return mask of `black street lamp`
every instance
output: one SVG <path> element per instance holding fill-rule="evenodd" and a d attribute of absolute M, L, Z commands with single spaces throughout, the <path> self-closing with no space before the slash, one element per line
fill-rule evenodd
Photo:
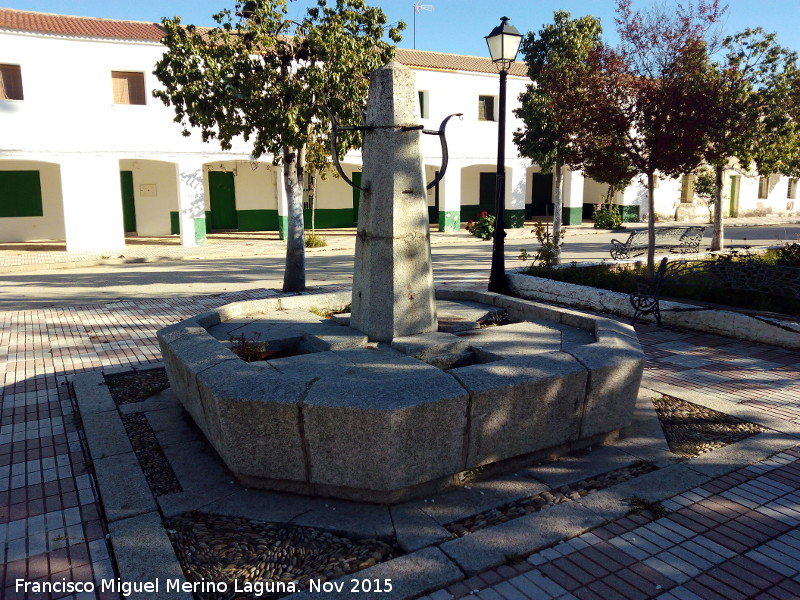
<path fill-rule="evenodd" d="M 509 17 L 502 17 L 501 24 L 493 29 L 486 39 L 491 59 L 499 70 L 500 78 L 498 140 L 495 210 L 495 227 L 493 239 L 492 260 L 488 291 L 505 294 L 509 291 L 506 277 L 504 259 L 505 217 L 504 203 L 505 195 L 505 130 L 506 108 L 506 84 L 508 69 L 515 60 L 523 37 L 516 28 L 508 24 Z"/>

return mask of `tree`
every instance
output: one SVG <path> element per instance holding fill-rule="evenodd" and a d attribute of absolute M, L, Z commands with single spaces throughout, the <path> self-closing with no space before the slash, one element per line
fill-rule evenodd
<path fill-rule="evenodd" d="M 797 100 L 800 93 L 800 76 L 797 63 L 797 54 L 777 45 L 775 34 L 767 34 L 759 28 L 744 31 L 724 39 L 725 56 L 716 66 L 720 92 L 713 110 L 716 122 L 711 126 L 716 128 L 709 137 L 704 159 L 713 167 L 715 174 L 714 199 L 714 226 L 711 250 L 722 250 L 724 235 L 722 204 L 725 170 L 731 158 L 736 158 L 745 169 L 754 164 L 761 175 L 776 173 L 795 174 L 799 171 L 800 137 L 798 106 Z"/>
<path fill-rule="evenodd" d="M 709 121 L 718 82 L 713 76 L 707 52 L 708 32 L 719 20 L 724 11 L 717 0 L 680 3 L 669 13 L 662 7 L 653 7 L 644 12 L 631 10 L 631 0 L 618 0 L 616 24 L 621 41 L 617 49 L 601 44 L 589 53 L 584 73 L 579 77 L 559 77 L 555 74 L 551 105 L 554 119 L 570 138 L 576 159 L 585 164 L 594 164 L 609 156 L 615 156 L 623 170 L 629 168 L 645 177 L 647 182 L 649 244 L 647 258 L 649 274 L 654 273 L 655 237 L 654 189 L 656 174 L 672 177 L 694 171 L 701 163 L 707 137 L 710 133 Z"/>
<path fill-rule="evenodd" d="M 717 176 L 707 167 L 703 167 L 697 172 L 694 184 L 694 194 L 700 198 L 704 202 L 706 207 L 709 212 L 709 222 L 714 223 L 715 215 L 715 199 L 717 188 Z"/>
<path fill-rule="evenodd" d="M 287 20 L 287 0 L 254 0 L 236 3 L 236 11 L 224 10 L 213 17 L 220 26 L 210 29 L 182 25 L 179 17 L 163 20 L 167 51 L 154 70 L 163 87 L 153 94 L 175 110 L 175 121 L 183 125 L 186 136 L 191 126 L 200 129 L 203 141 L 218 139 L 223 149 L 230 149 L 236 137 L 252 142 L 252 158 L 271 155 L 275 164 L 283 164 L 283 178 L 288 204 L 287 257 L 283 291 L 302 291 L 305 287 L 305 260 L 302 201 L 305 169 L 324 170 L 328 164 L 329 119 L 319 106 L 324 104 L 342 123 L 360 123 L 368 88 L 368 74 L 393 58 L 394 46 L 382 40 L 387 20 L 381 9 L 367 6 L 364 0 L 335 0 L 330 7 L 325 0 L 318 0 L 299 23 Z M 340 154 L 360 144 L 358 134 L 343 131 L 339 136 Z M 388 30 L 389 39 L 399 42 L 403 22 Z"/>
<path fill-rule="evenodd" d="M 600 43 L 601 28 L 599 20 L 590 16 L 571 20 L 571 13 L 564 11 L 555 11 L 553 24 L 543 26 L 536 36 L 530 31 L 522 42 L 521 47 L 532 83 L 527 85 L 526 91 L 519 96 L 521 106 L 513 113 L 524 122 L 524 127 L 514 132 L 513 138 L 521 156 L 525 156 L 540 165 L 544 173 L 555 171 L 555 192 L 553 218 L 553 238 L 557 243 L 561 237 L 563 205 L 562 190 L 563 165 L 573 163 L 571 155 L 571 141 L 563 128 L 553 119 L 550 108 L 553 102 L 552 89 L 548 75 L 569 71 L 572 78 L 580 75 L 589 52 Z M 560 251 L 560 244 L 556 244 L 556 262 Z"/>

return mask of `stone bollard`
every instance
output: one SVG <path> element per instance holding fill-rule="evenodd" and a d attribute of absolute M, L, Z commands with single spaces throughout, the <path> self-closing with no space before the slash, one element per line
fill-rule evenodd
<path fill-rule="evenodd" d="M 370 340 L 387 342 L 397 337 L 436 331 L 437 325 L 431 256 L 426 190 L 420 142 L 422 127 L 420 123 L 414 71 L 394 61 L 376 70 L 371 76 L 364 133 L 362 186 L 370 191 L 362 192 L 359 209 L 353 284 L 351 326 L 367 334 Z"/>

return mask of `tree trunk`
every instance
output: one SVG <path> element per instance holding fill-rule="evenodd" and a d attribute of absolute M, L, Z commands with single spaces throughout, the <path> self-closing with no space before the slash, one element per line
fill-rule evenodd
<path fill-rule="evenodd" d="M 562 191 L 563 185 L 563 166 L 560 160 L 556 159 L 554 168 L 555 174 L 555 193 L 553 213 L 553 235 L 552 240 L 555 244 L 554 252 L 556 265 L 560 262 L 560 245 L 559 243 L 562 233 L 563 197 Z"/>
<path fill-rule="evenodd" d="M 711 246 L 711 251 L 718 251 L 723 249 L 724 245 L 723 205 L 722 207 L 723 193 L 724 169 L 724 165 L 717 165 L 715 169 L 714 215 L 713 230 Z"/>
<path fill-rule="evenodd" d="M 288 210 L 287 252 L 283 288 L 283 292 L 299 292 L 305 290 L 305 257 L 303 211 L 303 172 L 302 162 L 297 151 L 286 149 L 284 153 L 284 184 L 287 198 Z"/>
<path fill-rule="evenodd" d="M 655 260 L 655 222 L 654 199 L 654 173 L 651 169 L 647 174 L 648 219 L 648 241 L 647 264 L 647 275 L 651 280 L 655 274 L 654 262 Z"/>

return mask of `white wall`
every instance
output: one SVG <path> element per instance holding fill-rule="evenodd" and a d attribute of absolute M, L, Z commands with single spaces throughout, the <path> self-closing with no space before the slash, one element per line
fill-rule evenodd
<path fill-rule="evenodd" d="M 150 160 L 125 159 L 119 161 L 121 171 L 132 171 L 133 177 L 134 199 L 136 218 L 136 233 L 141 236 L 157 236 L 170 235 L 171 229 L 170 212 L 179 211 L 177 164 Z"/>
<path fill-rule="evenodd" d="M 234 178 L 237 210 L 277 210 L 277 179 L 282 175 L 276 171 L 282 167 L 277 167 L 265 162 L 238 161 L 234 163 L 227 163 L 228 167 L 236 173 Z"/>
<path fill-rule="evenodd" d="M 340 209 L 351 208 L 353 204 L 353 188 L 344 181 L 338 175 L 334 176 L 333 173 L 328 173 L 325 180 L 317 176 L 316 185 L 316 208 L 321 209 Z M 361 165 L 349 163 L 342 163 L 342 167 L 345 173 L 348 177 L 352 177 L 353 171 L 361 171 Z"/>
<path fill-rule="evenodd" d="M 5 63 L 20 64 L 24 95 L 23 101 L 0 101 L 0 115 L 3 121 L 3 150 L 36 148 L 41 150 L 68 152 L 86 150 L 113 152 L 149 151 L 156 153 L 200 151 L 206 153 L 220 150 L 218 144 L 204 144 L 198 134 L 183 138 L 180 126 L 172 121 L 175 112 L 150 94 L 158 83 L 152 72 L 164 49 L 158 42 L 124 42 L 70 38 L 34 34 L 2 32 L 0 36 L 0 60 Z M 134 71 L 144 73 L 146 91 L 146 105 L 115 105 L 112 101 L 111 71 Z M 247 147 L 239 142 L 233 152 L 247 152 Z M 13 113 L 13 119 L 4 118 Z"/>
<path fill-rule="evenodd" d="M 498 97 L 499 93 L 499 75 L 475 73 L 416 70 L 417 90 L 429 91 L 429 118 L 421 120 L 426 129 L 438 130 L 443 119 L 452 113 L 464 113 L 462 118 L 452 118 L 446 128 L 446 136 L 450 158 L 456 160 L 466 160 L 475 164 L 496 164 L 498 132 L 498 121 L 479 121 L 478 116 L 478 100 L 481 95 Z M 513 115 L 512 110 L 518 105 L 517 97 L 525 88 L 525 78 L 509 76 L 507 82 L 506 142 L 505 146 L 506 160 L 512 160 L 518 156 L 512 140 L 512 132 L 521 126 L 521 121 Z M 424 159 L 427 164 L 441 164 L 441 145 L 437 136 L 423 135 L 422 145 Z"/>

